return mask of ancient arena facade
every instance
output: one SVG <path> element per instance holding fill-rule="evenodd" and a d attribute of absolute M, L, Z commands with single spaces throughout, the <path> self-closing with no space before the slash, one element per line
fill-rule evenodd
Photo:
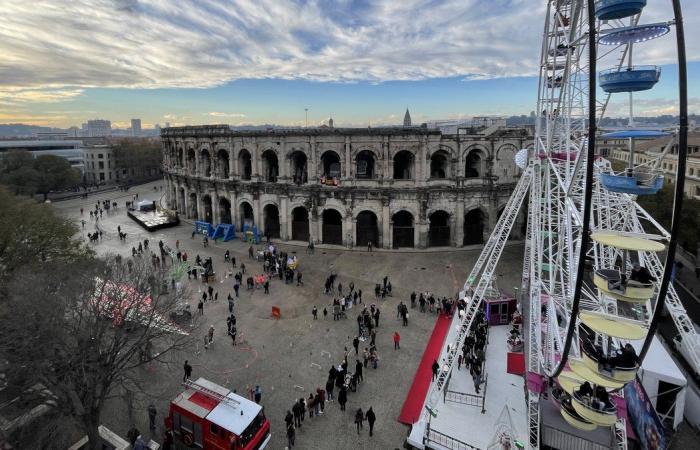
<path fill-rule="evenodd" d="M 260 131 L 234 131 L 226 125 L 173 127 L 161 130 L 168 206 L 186 218 L 204 220 L 212 223 L 255 224 L 262 233 L 278 239 L 367 248 L 368 242 L 385 249 L 414 247 L 419 248 L 480 244 L 487 238 L 514 187 L 520 173 L 512 158 L 519 149 L 532 145 L 531 133 L 521 128 L 466 129 L 457 134 L 443 134 L 439 130 L 419 127 L 371 128 L 334 128 L 330 127 Z M 524 232 L 521 220 L 512 233 L 516 237 Z"/>

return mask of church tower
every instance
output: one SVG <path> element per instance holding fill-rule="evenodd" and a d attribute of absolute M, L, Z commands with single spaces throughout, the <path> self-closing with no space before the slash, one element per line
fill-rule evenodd
<path fill-rule="evenodd" d="M 410 127 L 411 125 L 411 117 L 408 108 L 407 108 L 404 116 L 403 125 L 405 127 Z"/>

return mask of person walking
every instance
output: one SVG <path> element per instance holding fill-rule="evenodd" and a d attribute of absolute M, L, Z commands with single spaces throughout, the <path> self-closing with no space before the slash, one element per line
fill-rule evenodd
<path fill-rule="evenodd" d="M 295 443 L 295 428 L 293 424 L 291 424 L 287 426 L 287 430 L 288 448 L 291 449 L 294 447 Z"/>
<path fill-rule="evenodd" d="M 292 409 L 293 413 L 294 425 L 297 427 L 301 427 L 301 419 L 300 404 L 298 400 L 293 406 Z"/>
<path fill-rule="evenodd" d="M 356 355 L 360 354 L 359 353 L 359 337 L 357 336 L 355 336 L 352 343 L 355 350 Z"/>
<path fill-rule="evenodd" d="M 367 411 L 365 416 L 368 422 L 369 426 L 369 435 L 372 436 L 373 434 L 373 428 L 376 420 L 376 416 L 371 406 Z"/>
<path fill-rule="evenodd" d="M 367 369 L 370 356 L 370 354 L 367 347 L 366 346 L 363 352 L 363 365 L 365 369 L 366 367 Z"/>
<path fill-rule="evenodd" d="M 363 428 L 363 422 L 365 418 L 364 414 L 361 408 L 358 408 L 356 412 L 355 418 L 355 422 L 357 430 L 357 434 L 361 433 L 360 432 L 360 429 Z"/>
<path fill-rule="evenodd" d="M 296 278 L 297 282 L 296 286 L 303 286 L 302 278 L 302 274 L 301 272 L 297 272 Z"/>
<path fill-rule="evenodd" d="M 232 321 L 231 330 L 230 328 L 229 335 L 231 336 L 232 340 L 232 345 L 236 346 L 236 339 L 237 329 L 234 323 L 235 319 L 235 317 Z"/>
<path fill-rule="evenodd" d="M 213 325 L 210 325 L 210 327 L 208 331 L 208 342 L 210 345 L 213 341 L 213 337 L 214 333 L 215 330 Z"/>
<path fill-rule="evenodd" d="M 334 386 L 335 386 L 334 382 L 335 380 L 329 377 L 326 383 L 326 390 L 328 398 L 328 401 L 331 402 L 334 400 Z"/>
<path fill-rule="evenodd" d="M 264 283 L 264 292 L 265 294 L 269 294 L 269 279 L 266 279 Z"/>
<path fill-rule="evenodd" d="M 192 372 L 192 367 L 193 366 L 189 365 L 188 360 L 185 360 L 183 368 L 184 369 L 183 382 L 184 382 L 189 379 L 190 379 Z"/>
<path fill-rule="evenodd" d="M 372 253 L 372 242 L 370 241 L 368 241 L 367 246 L 368 252 Z"/>
<path fill-rule="evenodd" d="M 432 369 L 432 381 L 434 381 L 438 376 L 439 365 L 436 359 L 434 362 L 431 367 Z"/>
<path fill-rule="evenodd" d="M 317 387 L 316 391 L 318 399 L 318 403 L 320 410 L 317 414 L 324 414 L 325 406 L 325 400 L 326 400 L 325 396 L 325 392 L 321 387 Z"/>
<path fill-rule="evenodd" d="M 399 350 L 400 348 L 400 337 L 399 333 L 395 331 L 393 335 L 394 346 L 395 350 Z"/>
<path fill-rule="evenodd" d="M 345 404 L 346 406 L 347 400 L 347 391 L 345 386 L 343 385 L 340 389 L 340 391 L 338 395 L 338 401 L 340 405 L 340 409 L 341 411 L 345 411 L 346 409 Z"/>
<path fill-rule="evenodd" d="M 156 424 L 155 426 L 157 411 L 155 405 L 151 402 L 147 408 L 149 420 L 149 429 L 151 430 L 155 430 L 156 428 Z"/>
<path fill-rule="evenodd" d="M 228 307 L 229 313 L 233 313 L 234 305 L 234 301 L 229 292 L 228 297 Z M 234 289 L 237 291 L 236 287 L 234 285 Z"/>
<path fill-rule="evenodd" d="M 356 360 L 355 373 L 358 381 L 361 382 L 363 381 L 363 365 L 360 361 L 359 359 Z"/>
<path fill-rule="evenodd" d="M 202 300 L 200 300 L 198 304 L 198 310 L 201 316 L 202 314 L 203 316 L 203 310 L 204 304 Z"/>
<path fill-rule="evenodd" d="M 377 307 L 374 314 L 375 325 L 378 329 L 379 325 L 380 311 L 378 307 Z"/>
<path fill-rule="evenodd" d="M 317 320 L 318 313 L 318 309 L 317 308 L 315 304 L 312 310 L 313 320 Z"/>
<path fill-rule="evenodd" d="M 259 404 L 261 400 L 262 394 L 262 390 L 259 385 L 256 385 L 254 393 L 254 396 L 255 402 Z"/>

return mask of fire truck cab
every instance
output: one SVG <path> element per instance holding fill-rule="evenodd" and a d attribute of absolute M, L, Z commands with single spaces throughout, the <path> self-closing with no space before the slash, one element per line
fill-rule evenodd
<path fill-rule="evenodd" d="M 166 426 L 172 430 L 175 439 L 189 447 L 205 450 L 263 450 L 271 439 L 269 422 L 265 417 L 263 409 L 260 405 L 206 379 L 200 378 L 196 381 L 187 380 L 184 384 L 186 389 L 170 403 L 169 415 L 166 419 Z"/>

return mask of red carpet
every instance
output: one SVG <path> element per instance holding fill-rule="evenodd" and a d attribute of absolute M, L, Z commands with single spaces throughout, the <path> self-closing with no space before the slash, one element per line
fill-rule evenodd
<path fill-rule="evenodd" d="M 416 371 L 413 382 L 409 390 L 399 416 L 398 421 L 407 425 L 411 425 L 419 419 L 424 402 L 432 379 L 432 364 L 439 356 L 452 320 L 441 313 L 437 320 L 433 331 L 427 345 L 420 363 Z"/>

